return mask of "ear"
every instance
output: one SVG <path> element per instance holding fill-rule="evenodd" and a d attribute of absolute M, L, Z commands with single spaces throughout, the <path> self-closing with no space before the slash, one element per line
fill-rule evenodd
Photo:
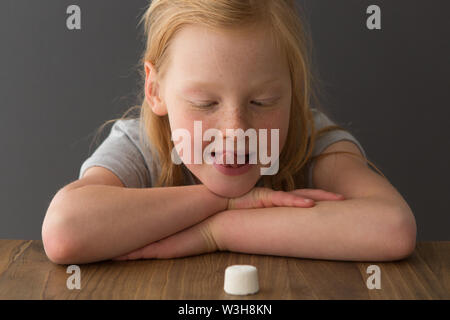
<path fill-rule="evenodd" d="M 167 114 L 167 109 L 165 105 L 161 99 L 159 95 L 159 90 L 160 86 L 159 86 L 157 74 L 156 70 L 151 62 L 147 61 L 145 63 L 145 71 L 146 75 L 145 82 L 145 94 L 146 100 L 152 110 L 156 115 L 163 116 Z"/>

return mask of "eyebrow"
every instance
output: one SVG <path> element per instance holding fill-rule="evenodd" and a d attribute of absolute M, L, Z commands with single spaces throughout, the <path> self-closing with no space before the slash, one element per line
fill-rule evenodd
<path fill-rule="evenodd" d="M 217 85 L 217 84 L 209 82 L 195 80 L 192 80 L 188 81 L 183 90 L 185 92 L 192 92 L 199 91 L 203 90 L 201 88 L 218 86 Z M 282 79 L 278 78 L 271 78 L 263 81 L 259 83 L 254 87 L 257 88 L 262 88 L 272 83 L 282 82 L 280 80 Z M 196 89 L 199 88 L 201 89 Z"/>

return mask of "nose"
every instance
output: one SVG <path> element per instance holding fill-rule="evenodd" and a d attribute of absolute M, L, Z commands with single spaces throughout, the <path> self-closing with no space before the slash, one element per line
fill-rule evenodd
<path fill-rule="evenodd" d="M 217 120 L 217 129 L 221 130 L 223 137 L 228 138 L 229 136 L 226 131 L 228 129 L 232 129 L 234 133 L 235 129 L 241 129 L 245 132 L 250 126 L 249 120 L 244 107 L 236 106 L 237 105 L 226 108 L 225 107 Z"/>
<path fill-rule="evenodd" d="M 230 142 L 233 145 L 234 153 L 244 154 L 248 153 L 250 148 L 248 139 L 244 135 L 247 130 L 251 128 L 251 122 L 249 116 L 244 107 L 234 105 L 224 109 L 218 116 L 216 124 L 217 124 L 217 129 L 220 130 L 224 139 L 223 144 L 223 148 L 227 150 L 227 146 Z M 237 129 L 242 129 L 241 136 Z M 226 130 L 229 129 L 229 132 Z M 238 140 L 240 141 L 238 144 Z"/>

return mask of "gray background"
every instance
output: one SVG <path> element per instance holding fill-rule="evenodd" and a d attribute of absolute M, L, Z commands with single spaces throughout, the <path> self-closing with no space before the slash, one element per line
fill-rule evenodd
<path fill-rule="evenodd" d="M 1 0 L 0 5 L 0 100 L 2 113 L 0 120 L 1 173 L 0 188 L 1 213 L 0 218 L 0 238 L 23 239 L 40 239 L 42 222 L 47 208 L 57 190 L 77 178 L 80 166 L 98 144 L 89 148 L 97 128 L 106 120 L 118 117 L 136 101 L 137 81 L 136 65 L 143 46 L 138 20 L 147 4 L 146 0 L 122 1 L 116 0 L 76 1 L 54 0 Z M 364 147 L 370 160 L 378 166 L 409 203 L 415 214 L 418 226 L 418 241 L 450 240 L 450 215 L 445 204 L 449 193 L 449 122 L 450 80 L 450 39 L 449 0 L 401 0 L 391 1 L 333 0 L 303 0 L 303 5 L 311 27 L 314 44 L 314 61 L 323 86 L 322 103 L 332 118 L 352 132 Z M 82 11 L 82 30 L 70 31 L 66 28 L 66 8 L 71 4 L 78 4 Z M 366 28 L 366 8 L 372 3 L 382 8 L 382 30 L 371 31 Z M 108 125 L 100 137 L 99 142 L 109 133 Z"/>

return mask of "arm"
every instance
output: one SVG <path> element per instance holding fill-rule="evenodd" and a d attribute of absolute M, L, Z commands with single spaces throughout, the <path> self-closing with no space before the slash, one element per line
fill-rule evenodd
<path fill-rule="evenodd" d="M 304 258 L 356 261 L 380 261 L 401 259 L 409 255 L 415 247 L 416 226 L 411 212 L 404 211 L 388 200 L 380 197 L 369 197 L 339 201 L 317 201 L 315 206 L 306 208 L 290 207 L 279 207 L 227 210 L 210 217 L 191 227 L 113 260 L 127 260 L 157 258 L 162 259 L 183 257 L 211 252 L 218 250 L 257 254 L 285 256 Z"/>
<path fill-rule="evenodd" d="M 323 259 L 348 260 L 394 260 L 401 259 L 411 254 L 415 247 L 416 227 L 414 215 L 406 202 L 390 183 L 373 172 L 363 163 L 353 157 L 339 155 L 335 157 L 327 157 L 318 161 L 314 169 L 314 185 L 321 189 L 343 194 L 347 200 L 341 201 L 317 201 L 315 207 L 299 208 L 289 205 L 267 208 L 227 210 L 210 217 L 199 224 L 131 254 L 129 258 L 171 258 L 213 251 L 217 249 L 259 254 L 281 255 L 286 256 Z M 353 143 L 345 141 L 332 144 L 324 151 L 347 151 L 355 153 L 360 152 Z"/>
<path fill-rule="evenodd" d="M 310 208 L 273 208 L 224 212 L 212 217 L 214 221 L 213 228 L 218 246 L 234 251 L 324 259 L 351 260 L 392 260 L 404 258 L 414 251 L 416 236 L 416 225 L 413 213 L 406 201 L 388 181 L 372 171 L 361 159 L 345 154 L 339 154 L 326 157 L 317 161 L 313 173 L 313 184 L 317 188 L 343 194 L 347 200 L 341 201 L 322 201 Z M 354 143 L 347 141 L 339 141 L 326 148 L 323 153 L 344 151 L 362 155 Z"/>
<path fill-rule="evenodd" d="M 340 201 L 320 201 L 312 208 L 296 208 L 282 207 L 224 211 L 211 218 L 213 222 L 212 230 L 219 249 L 246 253 L 274 255 L 306 258 L 340 260 L 371 260 L 376 261 L 401 259 L 411 253 L 415 245 L 415 225 L 411 213 L 400 210 L 394 205 L 382 198 L 370 197 Z"/>
<path fill-rule="evenodd" d="M 57 194 L 50 205 L 44 221 L 42 233 L 45 248 L 48 255 L 54 262 L 63 264 L 76 263 L 85 263 L 108 259 L 121 255 L 172 234 L 197 223 L 211 215 L 223 210 L 227 207 L 228 200 L 214 194 L 203 185 L 156 188 L 125 188 L 108 185 L 87 185 Z"/>

